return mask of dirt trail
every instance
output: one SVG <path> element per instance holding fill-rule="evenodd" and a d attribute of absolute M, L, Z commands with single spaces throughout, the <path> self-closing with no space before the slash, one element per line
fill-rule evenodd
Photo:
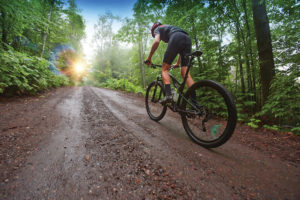
<path fill-rule="evenodd" d="M 245 128 L 238 126 L 236 132 L 231 140 L 221 147 L 211 150 L 205 149 L 193 143 L 187 136 L 182 126 L 179 115 L 168 111 L 164 119 L 158 123 L 150 120 L 146 112 L 143 98 L 119 92 L 91 87 L 80 87 L 76 88 L 62 88 L 45 94 L 39 97 L 21 98 L 17 100 L 0 100 L 0 199 L 300 199 L 300 162 L 296 159 L 300 149 L 299 138 L 291 136 L 277 136 L 270 133 L 262 133 L 267 141 L 277 138 L 278 142 L 273 144 L 269 142 L 265 143 L 261 141 L 260 134 L 254 133 L 245 138 Z M 284 149 L 281 153 L 273 154 L 279 149 Z"/>

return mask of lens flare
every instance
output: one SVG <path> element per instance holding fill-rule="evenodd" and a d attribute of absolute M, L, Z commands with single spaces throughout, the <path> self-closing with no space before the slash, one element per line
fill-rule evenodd
<path fill-rule="evenodd" d="M 85 69 L 82 63 L 77 63 L 74 65 L 75 71 L 75 72 L 79 74 L 83 73 Z"/>
<path fill-rule="evenodd" d="M 66 52 L 75 52 L 75 50 L 72 46 L 63 44 L 65 45 L 59 44 L 61 45 L 56 45 L 52 50 L 50 54 L 49 61 L 50 63 L 49 68 L 53 73 L 57 75 L 62 74 L 61 71 L 61 70 L 57 64 L 59 63 L 57 61 L 62 57 L 63 57 Z M 67 64 L 69 64 L 69 61 L 67 61 Z"/>
<path fill-rule="evenodd" d="M 82 52 L 79 52 L 75 50 L 72 46 L 68 45 L 57 45 L 52 51 L 49 59 L 50 63 L 49 69 L 55 74 L 59 75 L 60 74 L 64 75 L 77 82 L 81 82 L 88 72 L 89 68 L 89 66 L 83 56 Z"/>

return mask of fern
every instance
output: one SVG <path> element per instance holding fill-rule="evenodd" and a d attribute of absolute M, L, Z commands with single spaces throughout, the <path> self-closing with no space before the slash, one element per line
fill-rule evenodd
<path fill-rule="evenodd" d="M 47 60 L 38 57 L 32 56 L 9 49 L 6 51 L 0 50 L 0 94 L 12 95 L 17 94 L 35 94 L 40 91 L 52 87 L 58 87 L 62 85 L 66 85 L 70 83 L 67 77 L 54 75 L 49 69 L 49 64 Z"/>

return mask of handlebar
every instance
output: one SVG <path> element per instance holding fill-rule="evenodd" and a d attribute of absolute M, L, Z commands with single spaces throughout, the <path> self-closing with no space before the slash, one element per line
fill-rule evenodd
<path fill-rule="evenodd" d="M 152 68 L 161 68 L 162 66 L 163 65 L 153 64 L 153 63 L 149 66 Z M 146 64 L 150 61 L 147 60 L 143 62 L 145 63 L 143 64 Z"/>
<path fill-rule="evenodd" d="M 158 68 L 162 68 L 162 65 L 155 64 L 151 64 L 150 67 L 155 69 Z"/>
<path fill-rule="evenodd" d="M 150 66 L 150 67 L 155 69 L 158 68 L 162 68 L 162 65 L 154 64 L 152 63 Z M 173 70 L 174 68 L 172 65 L 169 70 Z M 147 62 L 148 61 L 144 61 L 145 65 Z"/>

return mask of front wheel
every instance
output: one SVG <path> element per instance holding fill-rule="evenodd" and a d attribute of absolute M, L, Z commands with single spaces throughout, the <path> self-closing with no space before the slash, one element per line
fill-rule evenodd
<path fill-rule="evenodd" d="M 163 85 L 159 82 L 155 81 L 148 86 L 146 93 L 145 102 L 147 112 L 149 116 L 152 120 L 157 121 L 161 120 L 164 116 L 166 112 L 167 108 L 167 106 L 166 105 L 162 105 L 159 101 L 164 98 L 165 92 Z"/>
<path fill-rule="evenodd" d="M 237 118 L 237 114 L 235 105 L 229 92 L 220 84 L 216 82 L 208 80 L 204 80 L 195 83 L 192 87 L 188 89 L 185 96 L 187 101 L 183 100 L 182 107 L 185 111 L 181 113 L 182 122 L 185 130 L 191 139 L 198 144 L 206 148 L 214 148 L 219 146 L 223 144 L 230 138 L 234 131 L 236 124 Z"/>

